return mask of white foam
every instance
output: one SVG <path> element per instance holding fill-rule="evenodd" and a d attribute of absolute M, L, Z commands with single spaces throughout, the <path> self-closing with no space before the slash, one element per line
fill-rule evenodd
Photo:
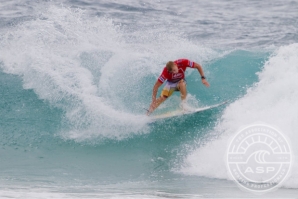
<path fill-rule="evenodd" d="M 265 64 L 261 72 L 258 73 L 259 79 L 258 83 L 248 90 L 247 94 L 227 107 L 213 133 L 221 135 L 208 143 L 192 152 L 185 160 L 185 164 L 179 171 L 187 175 L 197 175 L 215 178 L 229 179 L 225 163 L 226 152 L 229 141 L 239 128 L 257 122 L 263 122 L 276 127 L 284 133 L 288 137 L 291 142 L 292 150 L 295 156 L 298 152 L 297 144 L 298 142 L 298 136 L 297 132 L 298 128 L 298 91 L 297 87 L 298 83 L 298 44 L 294 44 L 282 47 L 275 52 Z M 285 187 L 298 187 L 298 172 L 297 157 L 295 162 L 290 177 L 284 184 Z"/>
<path fill-rule="evenodd" d="M 146 38 L 142 30 L 132 33 L 135 38 L 133 42 L 124 39 L 121 27 L 114 24 L 111 19 L 90 17 L 81 10 L 66 8 L 62 6 L 58 7 L 49 3 L 34 20 L 29 20 L 10 28 L 5 34 L 1 35 L 0 46 L 0 59 L 3 63 L 2 65 L 4 72 L 22 76 L 24 89 L 33 89 L 40 99 L 44 99 L 52 105 L 61 108 L 65 113 L 65 119 L 64 123 L 68 124 L 68 130 L 62 134 L 66 139 L 70 138 L 78 140 L 99 137 L 103 137 L 120 139 L 128 136 L 132 133 L 148 133 L 148 119 L 140 109 L 149 105 L 152 87 L 154 83 L 145 82 L 144 78 L 153 76 L 157 77 L 161 71 L 163 64 L 168 60 L 172 60 L 181 57 L 187 57 L 200 62 L 204 61 L 203 57 L 209 58 L 218 54 L 210 49 L 198 47 L 174 34 L 160 33 L 156 35 L 155 31 L 146 31 Z M 148 98 L 139 99 L 147 94 Z"/>
<path fill-rule="evenodd" d="M 98 135 L 114 138 L 120 138 L 127 135 L 130 132 L 137 132 L 145 127 L 146 121 L 145 115 L 144 117 L 117 110 L 105 103 L 106 99 L 98 96 L 98 86 L 91 71 L 86 67 L 82 66 L 82 61 L 79 56 L 84 52 L 92 54 L 94 51 L 101 52 L 101 50 L 108 51 L 112 54 L 117 54 L 121 44 L 117 31 L 117 27 L 109 20 L 104 18 L 89 20 L 84 20 L 82 11 L 61 7 L 51 6 L 40 16 L 34 20 L 25 22 L 6 33 L 1 41 L 1 59 L 4 63 L 3 68 L 5 72 L 13 74 L 20 75 L 23 79 L 25 89 L 33 89 L 40 98 L 48 101 L 53 105 L 62 108 L 66 113 L 67 122 L 72 129 L 66 137 L 77 138 L 86 138 Z M 97 70 L 101 69 L 99 64 Z"/>

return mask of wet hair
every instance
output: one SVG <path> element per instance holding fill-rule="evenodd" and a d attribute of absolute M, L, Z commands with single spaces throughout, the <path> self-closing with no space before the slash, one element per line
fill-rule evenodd
<path fill-rule="evenodd" d="M 168 63 L 167 61 L 166 67 L 169 72 L 172 72 L 172 69 L 174 65 L 174 62 L 173 61 L 169 61 Z"/>

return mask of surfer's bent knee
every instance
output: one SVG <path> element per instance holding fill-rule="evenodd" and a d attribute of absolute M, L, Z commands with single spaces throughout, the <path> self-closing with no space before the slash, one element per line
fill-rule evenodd
<path fill-rule="evenodd" d="M 181 79 L 178 84 L 177 87 L 178 91 L 179 89 L 180 91 L 181 85 L 183 86 L 186 86 L 186 83 L 184 79 Z"/>

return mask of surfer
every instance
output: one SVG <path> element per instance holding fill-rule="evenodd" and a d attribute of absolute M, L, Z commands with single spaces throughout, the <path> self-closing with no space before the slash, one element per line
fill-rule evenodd
<path fill-rule="evenodd" d="M 186 108 L 186 98 L 187 94 L 185 76 L 185 72 L 187 67 L 193 68 L 197 69 L 201 76 L 202 83 L 207 87 L 209 87 L 210 86 L 205 77 L 203 69 L 201 65 L 187 59 L 179 59 L 175 61 L 168 61 L 161 74 L 157 80 L 153 88 L 152 97 L 152 102 L 147 113 L 147 115 L 149 115 L 163 102 L 169 97 L 171 96 L 174 91 L 180 91 L 181 98 L 181 102 L 180 106 L 185 112 Z M 161 93 L 161 95 L 157 100 L 156 98 L 158 90 L 158 89 L 166 80 L 166 83 Z"/>

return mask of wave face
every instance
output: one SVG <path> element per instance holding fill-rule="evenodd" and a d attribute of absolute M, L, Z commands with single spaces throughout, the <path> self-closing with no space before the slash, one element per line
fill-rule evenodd
<path fill-rule="evenodd" d="M 148 193 L 148 197 L 188 197 L 180 193 L 190 194 L 195 193 L 210 197 L 210 191 L 204 188 L 207 183 L 223 187 L 217 190 L 224 196 L 241 196 L 242 192 L 235 188 L 230 192 L 225 189 L 225 183 L 237 187 L 232 183 L 220 179 L 228 179 L 223 159 L 228 139 L 241 126 L 258 121 L 276 125 L 292 140 L 293 152 L 297 152 L 295 145 L 297 125 L 297 88 L 297 43 L 293 42 L 296 37 L 290 34 L 282 41 L 279 34 L 271 35 L 275 42 L 271 44 L 264 36 L 264 31 L 258 31 L 238 23 L 236 32 L 230 23 L 241 15 L 229 13 L 224 16 L 227 30 L 219 35 L 215 29 L 222 27 L 218 22 L 218 15 L 211 16 L 209 21 L 203 20 L 198 22 L 202 28 L 198 30 L 193 26 L 186 30 L 186 23 L 197 23 L 186 17 L 180 17 L 165 7 L 164 2 L 153 2 L 145 4 L 128 1 L 124 4 L 105 2 L 79 1 L 71 2 L 65 1 L 66 6 L 51 0 L 51 2 L 26 2 L 19 12 L 9 12 L 4 9 L 11 6 L 9 2 L 3 3 L 0 25 L 0 130 L 0 159 L 0 187 L 6 190 L 0 196 L 15 197 L 23 194 L 25 189 L 29 198 L 64 198 L 81 197 L 80 193 L 93 193 L 98 197 L 126 197 L 131 195 L 137 198 L 143 197 L 135 189 Z M 179 58 L 188 58 L 203 65 L 206 76 L 211 86 L 207 88 L 202 85 L 198 72 L 190 69 L 186 72 L 189 105 L 196 108 L 215 104 L 227 100 L 232 101 L 229 105 L 206 111 L 200 114 L 150 123 L 143 108 L 147 108 L 151 100 L 152 87 L 166 62 Z M 176 109 L 180 101 L 180 96 L 176 94 L 158 108 L 157 113 Z M 295 165 L 292 174 L 285 187 L 297 188 Z M 289 33 L 292 22 L 282 24 Z M 247 34 L 248 28 L 252 36 L 243 40 L 240 36 Z M 164 24 L 161 17 L 167 12 L 168 23 Z M 222 9 L 227 9 L 230 4 L 218 2 Z M 264 20 L 250 26 L 264 26 Z M 204 5 L 208 12 L 215 8 L 208 5 Z M 173 28 L 172 21 L 182 25 Z M 155 193 L 156 187 L 161 187 L 161 193 Z M 184 16 L 188 11 L 182 9 L 180 15 Z M 127 196 L 115 194 L 126 192 Z M 278 29 L 274 22 L 272 29 Z M 253 37 L 264 38 L 257 41 Z M 48 194 L 40 195 L 43 190 Z"/>
<path fill-rule="evenodd" d="M 272 54 L 260 72 L 258 72 L 258 82 L 248 89 L 245 95 L 228 106 L 224 111 L 220 119 L 220 123 L 216 126 L 213 133 L 221 133 L 220 138 L 206 144 L 205 146 L 193 151 L 185 160 L 185 165 L 180 171 L 186 174 L 190 174 L 227 179 L 229 179 L 226 170 L 224 158 L 228 143 L 232 135 L 241 127 L 251 123 L 262 122 L 278 127 L 288 138 L 291 143 L 293 154 L 297 154 L 298 150 L 296 143 L 297 137 L 296 130 L 298 127 L 297 123 L 298 113 L 297 114 L 298 103 L 296 99 L 298 96 L 298 92 L 296 88 L 298 81 L 297 77 L 298 73 L 297 60 L 298 62 L 298 44 L 289 45 L 281 47 Z M 297 188 L 297 163 L 294 162 L 290 179 L 283 185 L 286 187 Z M 210 156 L 215 157 L 210 160 Z"/>

